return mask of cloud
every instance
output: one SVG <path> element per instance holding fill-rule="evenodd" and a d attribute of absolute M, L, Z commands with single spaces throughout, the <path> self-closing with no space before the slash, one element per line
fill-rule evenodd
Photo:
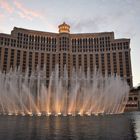
<path fill-rule="evenodd" d="M 39 12 L 26 7 L 25 5 L 18 0 L 14 0 L 11 2 L 10 2 L 7 0 L 0 0 L 0 8 L 3 10 L 0 14 L 0 18 L 2 18 L 2 13 L 5 14 L 7 14 L 11 16 L 11 15 L 13 16 L 15 14 L 19 16 L 21 18 L 27 19 L 28 20 L 32 20 L 37 18 L 41 19 L 45 19 L 41 13 Z"/>
<path fill-rule="evenodd" d="M 14 8 L 5 0 L 0 0 L 0 7 L 3 9 L 7 12 L 11 14 L 12 12 L 13 14 Z"/>
<path fill-rule="evenodd" d="M 80 20 L 79 22 L 71 23 L 73 30 L 80 32 L 90 32 L 88 31 L 92 28 L 93 30 L 93 27 L 96 32 L 99 28 L 99 26 L 96 21 L 97 20 L 87 19 L 85 20 Z"/>
<path fill-rule="evenodd" d="M 5 17 L 4 14 L 0 13 L 0 19 L 3 19 Z"/>
<path fill-rule="evenodd" d="M 0 22 L 2 23 L 5 19 L 5 15 L 1 13 L 0 14 Z"/>
<path fill-rule="evenodd" d="M 81 32 L 89 32 L 87 33 L 93 32 L 97 32 L 101 30 L 101 26 L 102 26 L 106 23 L 107 25 L 108 21 L 108 19 L 109 18 L 100 16 L 96 16 L 93 18 L 94 17 L 89 18 L 85 18 L 81 19 L 79 17 L 79 20 L 68 19 L 68 18 L 63 19 L 63 21 L 66 21 L 69 25 L 70 23 L 71 29 L 71 31 L 83 33 Z"/>
<path fill-rule="evenodd" d="M 17 14 L 22 18 L 27 18 L 25 19 L 32 20 L 34 18 L 38 18 L 42 19 L 43 18 L 42 14 L 38 12 L 33 10 L 26 7 L 20 2 L 16 0 L 13 1 L 13 2 L 17 10 Z"/>
<path fill-rule="evenodd" d="M 4 32 L 0 27 L 0 33 L 3 33 Z"/>
<path fill-rule="evenodd" d="M 29 16 L 28 16 L 23 13 L 19 11 L 17 13 L 20 17 L 25 19 L 32 20 L 33 18 Z"/>

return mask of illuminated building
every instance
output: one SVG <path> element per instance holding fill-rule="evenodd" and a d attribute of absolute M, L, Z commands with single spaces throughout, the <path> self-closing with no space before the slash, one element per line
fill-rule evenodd
<path fill-rule="evenodd" d="M 61 75 L 64 70 L 64 66 L 66 65 L 68 72 L 69 77 L 72 72 L 73 67 L 78 71 L 80 67 L 83 71 L 87 72 L 88 67 L 92 73 L 96 67 L 103 75 L 106 73 L 109 75 L 114 74 L 120 75 L 124 79 L 126 80 L 131 87 L 133 86 L 132 81 L 131 61 L 130 52 L 130 39 L 114 39 L 114 32 L 89 33 L 78 33 L 74 34 L 70 33 L 70 26 L 64 23 L 59 26 L 59 33 L 55 33 L 38 31 L 14 27 L 10 35 L 1 33 L 0 36 L 0 67 L 3 72 L 8 72 L 12 66 L 13 70 L 14 69 L 20 66 L 20 68 L 24 73 L 28 66 L 30 74 L 34 70 L 38 67 L 43 70 L 44 63 L 46 68 L 46 76 L 49 81 L 49 77 L 56 64 L 59 64 L 59 71 Z"/>

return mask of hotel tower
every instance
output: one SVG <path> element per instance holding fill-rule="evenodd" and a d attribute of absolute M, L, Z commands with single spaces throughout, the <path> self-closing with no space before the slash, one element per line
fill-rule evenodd
<path fill-rule="evenodd" d="M 27 68 L 29 69 L 29 73 L 36 70 L 37 67 L 42 70 L 45 65 L 46 74 L 46 78 L 49 80 L 50 75 L 56 64 L 60 65 L 59 66 L 59 70 L 60 76 L 64 71 L 64 67 L 65 65 L 68 71 L 68 75 L 71 76 L 73 67 L 77 72 L 81 66 L 82 71 L 87 72 L 88 67 L 91 72 L 95 71 L 95 66 L 104 76 L 107 72 L 108 75 L 114 74 L 118 75 L 127 81 L 131 88 L 133 86 L 132 77 L 131 63 L 130 48 L 130 39 L 122 38 L 124 39 L 115 39 L 114 32 L 89 33 L 70 33 L 70 26 L 64 22 L 64 23 L 58 26 L 59 30 L 59 33 L 45 32 L 39 31 L 20 28 L 14 27 L 10 35 L 8 34 L 0 33 L 0 68 L 2 72 L 9 72 L 10 68 L 17 69 L 18 66 L 24 74 Z"/>

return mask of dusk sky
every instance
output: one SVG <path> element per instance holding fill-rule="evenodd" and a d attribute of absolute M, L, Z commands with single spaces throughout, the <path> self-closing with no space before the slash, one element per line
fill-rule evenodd
<path fill-rule="evenodd" d="M 0 33 L 10 33 L 14 26 L 19 27 L 36 30 L 54 32 L 58 32 L 58 25 L 64 21 L 70 25 L 72 33 L 96 32 L 113 31 L 115 32 L 115 38 L 131 38 L 131 52 L 132 64 L 133 82 L 136 87 L 140 82 L 140 0 L 0 0 Z"/>

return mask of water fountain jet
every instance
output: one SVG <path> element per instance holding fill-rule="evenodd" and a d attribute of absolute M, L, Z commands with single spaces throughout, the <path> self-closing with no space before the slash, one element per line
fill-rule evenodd
<path fill-rule="evenodd" d="M 34 71 L 29 77 L 29 71 L 27 70 L 25 74 L 21 73 L 20 69 L 16 70 L 10 70 L 10 72 L 5 74 L 5 73 L 0 72 L 0 113 L 4 115 L 5 113 L 9 115 L 15 114 L 16 115 L 20 114 L 23 116 L 27 115 L 31 116 L 35 115 L 40 116 L 44 114 L 47 116 L 53 115 L 58 116 L 68 116 L 66 115 L 73 116 L 79 115 L 81 116 L 85 115 L 92 116 L 90 115 L 107 114 L 117 114 L 123 112 L 128 99 L 129 87 L 126 82 L 116 75 L 106 76 L 108 75 L 103 75 L 95 69 L 93 74 L 88 68 L 86 73 L 81 70 L 77 72 L 74 68 L 72 72 L 71 77 L 68 77 L 68 73 L 66 67 L 64 69 L 64 74 L 60 76 L 59 73 L 59 67 L 57 64 L 55 69 L 50 76 L 49 85 L 46 84 L 45 70 L 43 68 L 43 71 L 38 69 L 35 73 Z"/>

